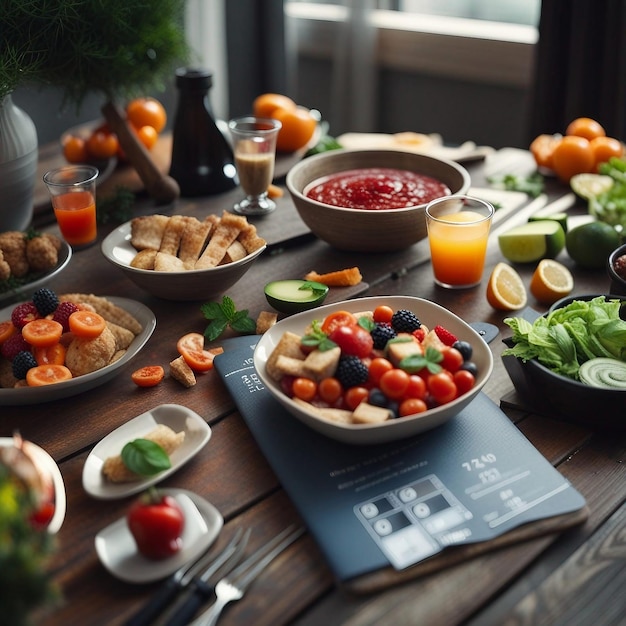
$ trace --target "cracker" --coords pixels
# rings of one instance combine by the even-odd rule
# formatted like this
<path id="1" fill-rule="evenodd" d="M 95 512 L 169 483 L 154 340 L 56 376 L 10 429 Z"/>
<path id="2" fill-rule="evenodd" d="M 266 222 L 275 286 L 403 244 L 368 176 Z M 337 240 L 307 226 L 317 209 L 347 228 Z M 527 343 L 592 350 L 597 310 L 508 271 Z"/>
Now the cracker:
<path id="1" fill-rule="evenodd" d="M 136 217 L 131 220 L 131 244 L 137 250 L 150 249 L 157 250 L 160 248 L 161 242 L 165 229 L 170 218 L 164 215 L 157 214 L 153 215 Z"/>
<path id="2" fill-rule="evenodd" d="M 200 222 L 196 217 L 189 217 L 181 238 L 178 256 L 186 269 L 193 269 L 204 248 L 206 242 L 214 226 L 212 222 L 207 220 Z"/>
<path id="3" fill-rule="evenodd" d="M 196 263 L 195 269 L 203 269 L 217 266 L 225 255 L 226 251 L 247 224 L 247 219 L 243 216 L 238 216 L 225 211 L 223 215 L 204 251 Z"/>
<path id="4" fill-rule="evenodd" d="M 187 216 L 175 215 L 170 217 L 162 237 L 161 244 L 158 251 L 176 256 L 178 252 L 183 233 L 188 220 Z"/>

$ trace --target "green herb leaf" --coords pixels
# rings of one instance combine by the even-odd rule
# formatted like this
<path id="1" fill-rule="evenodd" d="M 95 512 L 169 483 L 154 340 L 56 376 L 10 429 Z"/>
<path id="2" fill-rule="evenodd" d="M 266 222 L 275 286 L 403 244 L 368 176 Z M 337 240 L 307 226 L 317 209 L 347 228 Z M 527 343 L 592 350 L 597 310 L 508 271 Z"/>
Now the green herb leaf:
<path id="1" fill-rule="evenodd" d="M 123 448 L 121 454 L 122 460 L 125 466 L 133 472 L 142 476 L 152 476 L 170 468 L 171 464 L 170 458 L 163 448 L 158 444 L 150 440 L 139 438 L 127 443 Z"/>
<path id="2" fill-rule="evenodd" d="M 371 318 L 366 316 L 363 316 L 358 319 L 357 324 L 361 327 L 370 332 L 376 327 L 376 323 Z"/>
<path id="3" fill-rule="evenodd" d="M 443 366 L 439 365 L 443 358 L 442 353 L 434 347 L 429 346 L 423 355 L 411 355 L 401 360 L 399 367 L 410 373 L 414 373 L 426 368 L 431 374 L 435 374 L 441 371 Z"/>
<path id="4" fill-rule="evenodd" d="M 237 311 L 234 301 L 229 296 L 223 296 L 221 303 L 213 302 L 203 304 L 200 308 L 205 318 L 210 321 L 204 332 L 204 336 L 211 341 L 216 339 L 230 326 L 232 330 L 240 334 L 253 334 L 256 330 L 256 323 L 248 316 L 248 310 Z"/>
<path id="5" fill-rule="evenodd" d="M 299 290 L 308 290 L 312 291 L 315 295 L 319 295 L 324 293 L 329 289 L 325 285 L 312 281 L 305 281 L 299 288 Z"/>
<path id="6" fill-rule="evenodd" d="M 328 336 L 321 329 L 321 324 L 319 320 L 314 320 L 312 323 L 312 331 L 303 337 L 302 337 L 301 342 L 304 346 L 318 349 L 323 352 L 334 348 L 337 344 L 328 338 Z"/>
<path id="7" fill-rule="evenodd" d="M 122 186 L 118 186 L 113 195 L 106 196 L 98 199 L 96 211 L 97 211 L 97 222 L 103 224 L 110 222 L 121 223 L 128 221 L 132 216 L 133 208 L 135 200 L 135 195 L 129 188 Z"/>
<path id="8" fill-rule="evenodd" d="M 537 197 L 544 191 L 544 177 L 537 172 L 535 172 L 528 176 L 523 176 L 512 174 L 508 174 L 500 176 L 493 176 L 488 178 L 489 183 L 505 190 L 514 191 L 518 191 L 526 193 L 532 197 Z"/>

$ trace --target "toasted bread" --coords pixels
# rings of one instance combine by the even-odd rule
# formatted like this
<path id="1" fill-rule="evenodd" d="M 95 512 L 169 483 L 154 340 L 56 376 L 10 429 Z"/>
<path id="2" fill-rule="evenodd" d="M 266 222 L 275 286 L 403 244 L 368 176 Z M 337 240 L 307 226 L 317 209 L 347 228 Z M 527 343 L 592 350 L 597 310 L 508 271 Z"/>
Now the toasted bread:
<path id="1" fill-rule="evenodd" d="M 195 266 L 196 269 L 202 269 L 217 266 L 225 255 L 228 248 L 237 238 L 239 234 L 247 224 L 246 218 L 242 216 L 238 216 L 225 211 L 223 215 L 204 251 L 198 260 Z"/>
<path id="2" fill-rule="evenodd" d="M 362 276 L 358 267 L 349 268 L 322 274 L 312 271 L 306 274 L 304 278 L 307 280 L 321 283 L 331 287 L 335 287 L 354 286 L 358 284 L 362 281 Z"/>
<path id="3" fill-rule="evenodd" d="M 170 218 L 164 215 L 155 214 L 155 215 L 135 217 L 131 221 L 131 245 L 137 250 L 150 249 L 159 250 L 164 231 Z"/>
<path id="4" fill-rule="evenodd" d="M 213 228 L 213 223 L 207 220 L 200 222 L 196 217 L 189 217 L 181 238 L 178 256 L 186 269 L 193 269 L 204 248 L 208 238 Z"/>
<path id="5" fill-rule="evenodd" d="M 137 269 L 154 270 L 154 262 L 158 251 L 155 249 L 145 248 L 147 249 L 140 250 L 131 261 L 130 266 Z"/>

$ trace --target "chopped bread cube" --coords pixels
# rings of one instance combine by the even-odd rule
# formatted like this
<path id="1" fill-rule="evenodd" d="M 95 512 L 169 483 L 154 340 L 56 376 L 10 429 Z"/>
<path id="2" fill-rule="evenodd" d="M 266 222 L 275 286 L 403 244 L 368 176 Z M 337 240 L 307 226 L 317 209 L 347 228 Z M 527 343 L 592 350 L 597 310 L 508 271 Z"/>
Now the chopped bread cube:
<path id="1" fill-rule="evenodd" d="M 304 409 L 309 411 L 328 421 L 344 424 L 348 424 L 352 423 L 352 412 L 348 410 L 323 407 L 317 407 L 294 396 L 293 401 Z"/>
<path id="2" fill-rule="evenodd" d="M 416 355 L 420 356 L 424 354 L 424 349 L 417 339 L 410 334 L 406 333 L 399 333 L 397 337 L 389 342 L 388 342 L 386 351 L 388 360 L 396 367 L 398 367 L 401 361 L 407 357 Z"/>
<path id="3" fill-rule="evenodd" d="M 275 368 L 278 373 L 279 371 L 279 379 L 286 375 L 297 377 L 310 377 L 306 368 L 304 360 L 280 354 L 275 363 Z"/>
<path id="4" fill-rule="evenodd" d="M 256 334 L 263 334 L 273 326 L 277 321 L 278 317 L 277 313 L 265 311 L 262 311 L 259 315 L 256 321 Z"/>
<path id="5" fill-rule="evenodd" d="M 352 413 L 352 417 L 353 423 L 366 424 L 372 424 L 381 423 L 391 418 L 391 412 L 385 408 L 372 405 L 366 402 L 361 402 Z"/>
<path id="6" fill-rule="evenodd" d="M 194 373 L 181 355 L 179 357 L 170 362 L 170 375 L 185 387 L 189 388 L 195 385 L 197 381 Z"/>
<path id="7" fill-rule="evenodd" d="M 446 347 L 437 334 L 434 330 L 430 330 L 425 336 L 422 342 L 424 349 L 428 347 L 432 347 L 440 351 Z"/>
<path id="8" fill-rule="evenodd" d="M 235 240 L 227 249 L 224 256 L 218 265 L 222 265 L 240 260 L 247 256 L 247 252 L 243 245 L 239 241 Z"/>
<path id="9" fill-rule="evenodd" d="M 329 350 L 322 351 L 318 349 L 314 350 L 307 355 L 304 361 L 304 369 L 306 376 L 317 381 L 333 376 L 337 368 L 341 354 L 341 348 L 336 346 Z"/>
<path id="10" fill-rule="evenodd" d="M 282 355 L 298 359 L 304 361 L 305 356 L 301 349 L 300 344 L 301 337 L 294 333 L 287 331 L 282 336 L 267 360 L 265 365 L 267 374 L 274 380 L 279 381 L 282 376 L 282 373 L 276 366 L 277 359 Z"/>
<path id="11" fill-rule="evenodd" d="M 156 214 L 156 215 L 134 217 L 131 221 L 131 245 L 137 250 L 149 249 L 158 250 L 160 247 L 164 231 L 170 218 L 169 216 Z"/>
<path id="12" fill-rule="evenodd" d="M 154 271 L 171 272 L 176 272 L 183 271 L 185 268 L 183 261 L 175 255 L 159 251 L 156 255 L 154 261 Z"/>

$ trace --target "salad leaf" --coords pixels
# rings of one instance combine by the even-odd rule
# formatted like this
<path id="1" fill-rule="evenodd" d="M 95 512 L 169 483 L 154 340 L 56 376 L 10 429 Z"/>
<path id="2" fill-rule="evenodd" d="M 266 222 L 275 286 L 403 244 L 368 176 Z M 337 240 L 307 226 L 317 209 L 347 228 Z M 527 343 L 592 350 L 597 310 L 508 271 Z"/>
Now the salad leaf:
<path id="1" fill-rule="evenodd" d="M 158 444 L 150 440 L 139 438 L 125 444 L 121 453 L 122 460 L 128 469 L 142 476 L 150 476 L 161 472 L 171 467 L 171 461 L 166 451 Z"/>
<path id="2" fill-rule="evenodd" d="M 599 166 L 599 173 L 610 176 L 614 181 L 613 187 L 597 196 L 593 197 L 589 200 L 588 209 L 589 213 L 598 219 L 616 227 L 621 227 L 623 234 L 626 229 L 626 160 L 616 157 L 611 157 L 608 162 L 601 163 Z"/>

